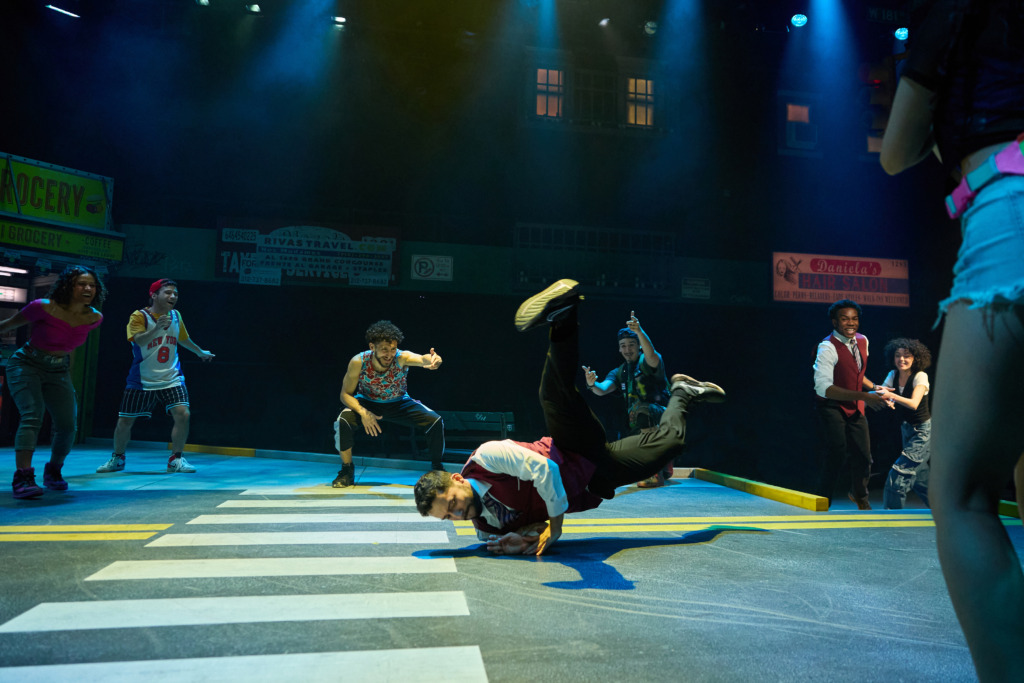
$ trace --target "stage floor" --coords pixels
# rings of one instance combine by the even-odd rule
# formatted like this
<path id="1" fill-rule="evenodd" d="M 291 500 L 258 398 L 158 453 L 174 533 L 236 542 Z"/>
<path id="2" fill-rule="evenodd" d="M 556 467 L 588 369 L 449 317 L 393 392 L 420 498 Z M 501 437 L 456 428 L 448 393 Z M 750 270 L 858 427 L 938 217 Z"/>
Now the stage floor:
<path id="1" fill-rule="evenodd" d="M 0 495 L 0 681 L 229 681 L 541 681 L 974 681 L 972 663 L 943 583 L 928 509 L 858 511 L 846 500 L 818 514 L 694 479 L 675 480 L 660 489 L 623 488 L 599 509 L 570 516 L 550 556 L 507 558 L 487 556 L 469 526 L 420 517 L 412 502 L 411 487 L 425 468 L 357 467 L 357 487 L 331 489 L 337 463 L 189 453 L 196 474 L 166 474 L 166 451 L 148 446 L 130 448 L 125 472 L 97 475 L 94 469 L 109 457 L 109 443 L 76 447 L 64 469 L 71 490 L 26 502 Z M 1020 521 L 1005 519 L 1019 553 L 1024 544 Z"/>

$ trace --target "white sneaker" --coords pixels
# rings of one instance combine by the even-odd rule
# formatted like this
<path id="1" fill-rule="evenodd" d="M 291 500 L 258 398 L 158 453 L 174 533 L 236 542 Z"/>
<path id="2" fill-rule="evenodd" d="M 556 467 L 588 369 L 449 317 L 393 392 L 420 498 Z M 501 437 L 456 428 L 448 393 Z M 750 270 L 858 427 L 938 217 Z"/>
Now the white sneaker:
<path id="1" fill-rule="evenodd" d="M 196 472 L 196 468 L 192 466 L 181 456 L 170 461 L 166 470 L 170 473 L 192 473 Z"/>
<path id="2" fill-rule="evenodd" d="M 104 464 L 97 468 L 96 473 L 103 473 L 119 471 L 123 471 L 125 467 L 126 457 L 123 455 L 112 454 L 111 458 Z"/>

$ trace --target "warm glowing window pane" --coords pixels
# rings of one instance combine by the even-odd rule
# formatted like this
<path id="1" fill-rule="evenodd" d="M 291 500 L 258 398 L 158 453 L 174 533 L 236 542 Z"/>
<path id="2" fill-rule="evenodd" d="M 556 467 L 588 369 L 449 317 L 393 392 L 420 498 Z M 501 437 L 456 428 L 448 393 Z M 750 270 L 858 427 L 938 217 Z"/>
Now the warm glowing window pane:
<path id="1" fill-rule="evenodd" d="M 648 127 L 653 126 L 653 111 L 654 107 L 653 86 L 653 81 L 648 79 L 627 78 L 627 124 Z"/>
<path id="2" fill-rule="evenodd" d="M 558 118 L 562 116 L 561 109 L 564 89 L 562 85 L 563 74 L 562 70 L 548 69 L 537 69 L 536 96 L 536 116 L 547 118 Z"/>
<path id="3" fill-rule="evenodd" d="M 787 106 L 787 121 L 791 122 L 810 123 L 809 111 L 810 107 L 806 105 L 799 105 L 788 103 Z"/>

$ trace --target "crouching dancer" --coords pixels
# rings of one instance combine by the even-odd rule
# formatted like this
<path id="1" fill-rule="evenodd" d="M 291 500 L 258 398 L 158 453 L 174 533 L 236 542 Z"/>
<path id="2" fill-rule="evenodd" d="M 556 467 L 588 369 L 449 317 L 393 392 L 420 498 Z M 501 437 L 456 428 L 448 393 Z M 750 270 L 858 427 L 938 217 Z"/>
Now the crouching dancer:
<path id="1" fill-rule="evenodd" d="M 579 366 L 577 308 L 580 298 L 575 281 L 563 279 L 522 303 L 516 315 L 516 326 L 521 332 L 549 322 L 549 346 L 542 374 L 539 395 L 549 435 L 531 444 L 508 440 L 486 442 L 474 451 L 459 475 L 436 470 L 423 475 L 415 486 L 415 501 L 420 514 L 446 520 L 471 520 L 490 551 L 496 554 L 541 554 L 560 537 L 564 513 L 595 509 L 603 499 L 612 499 L 616 487 L 647 479 L 680 454 L 684 444 L 687 406 L 696 401 L 722 402 L 726 395 L 719 386 L 678 374 L 671 377 L 671 397 L 657 430 L 609 443 L 605 439 L 605 429 L 576 389 L 575 374 Z"/>

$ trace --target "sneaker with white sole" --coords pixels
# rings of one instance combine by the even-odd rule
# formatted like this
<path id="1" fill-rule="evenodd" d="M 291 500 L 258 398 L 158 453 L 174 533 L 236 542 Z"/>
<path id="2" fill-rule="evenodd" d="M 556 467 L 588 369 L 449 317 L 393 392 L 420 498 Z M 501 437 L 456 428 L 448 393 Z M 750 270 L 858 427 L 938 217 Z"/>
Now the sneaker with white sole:
<path id="1" fill-rule="evenodd" d="M 522 303 L 518 309 L 515 318 L 515 326 L 518 331 L 522 332 L 546 323 L 556 322 L 564 317 L 577 303 L 581 298 L 578 292 L 578 282 L 570 279 L 561 279 Z"/>
<path id="2" fill-rule="evenodd" d="M 126 459 L 125 455 L 112 454 L 109 460 L 105 463 L 96 469 L 96 473 L 106 473 L 124 470 Z"/>
<path id="3" fill-rule="evenodd" d="M 688 395 L 690 401 L 704 401 L 712 403 L 720 403 L 725 401 L 726 397 L 725 391 L 719 386 L 713 383 L 709 382 L 698 381 L 691 377 L 683 374 L 676 374 L 671 377 L 671 392 L 680 389 Z"/>
<path id="4" fill-rule="evenodd" d="M 188 463 L 183 457 L 180 456 L 172 459 L 168 462 L 167 471 L 169 473 L 192 473 L 196 472 L 196 468 Z"/>

